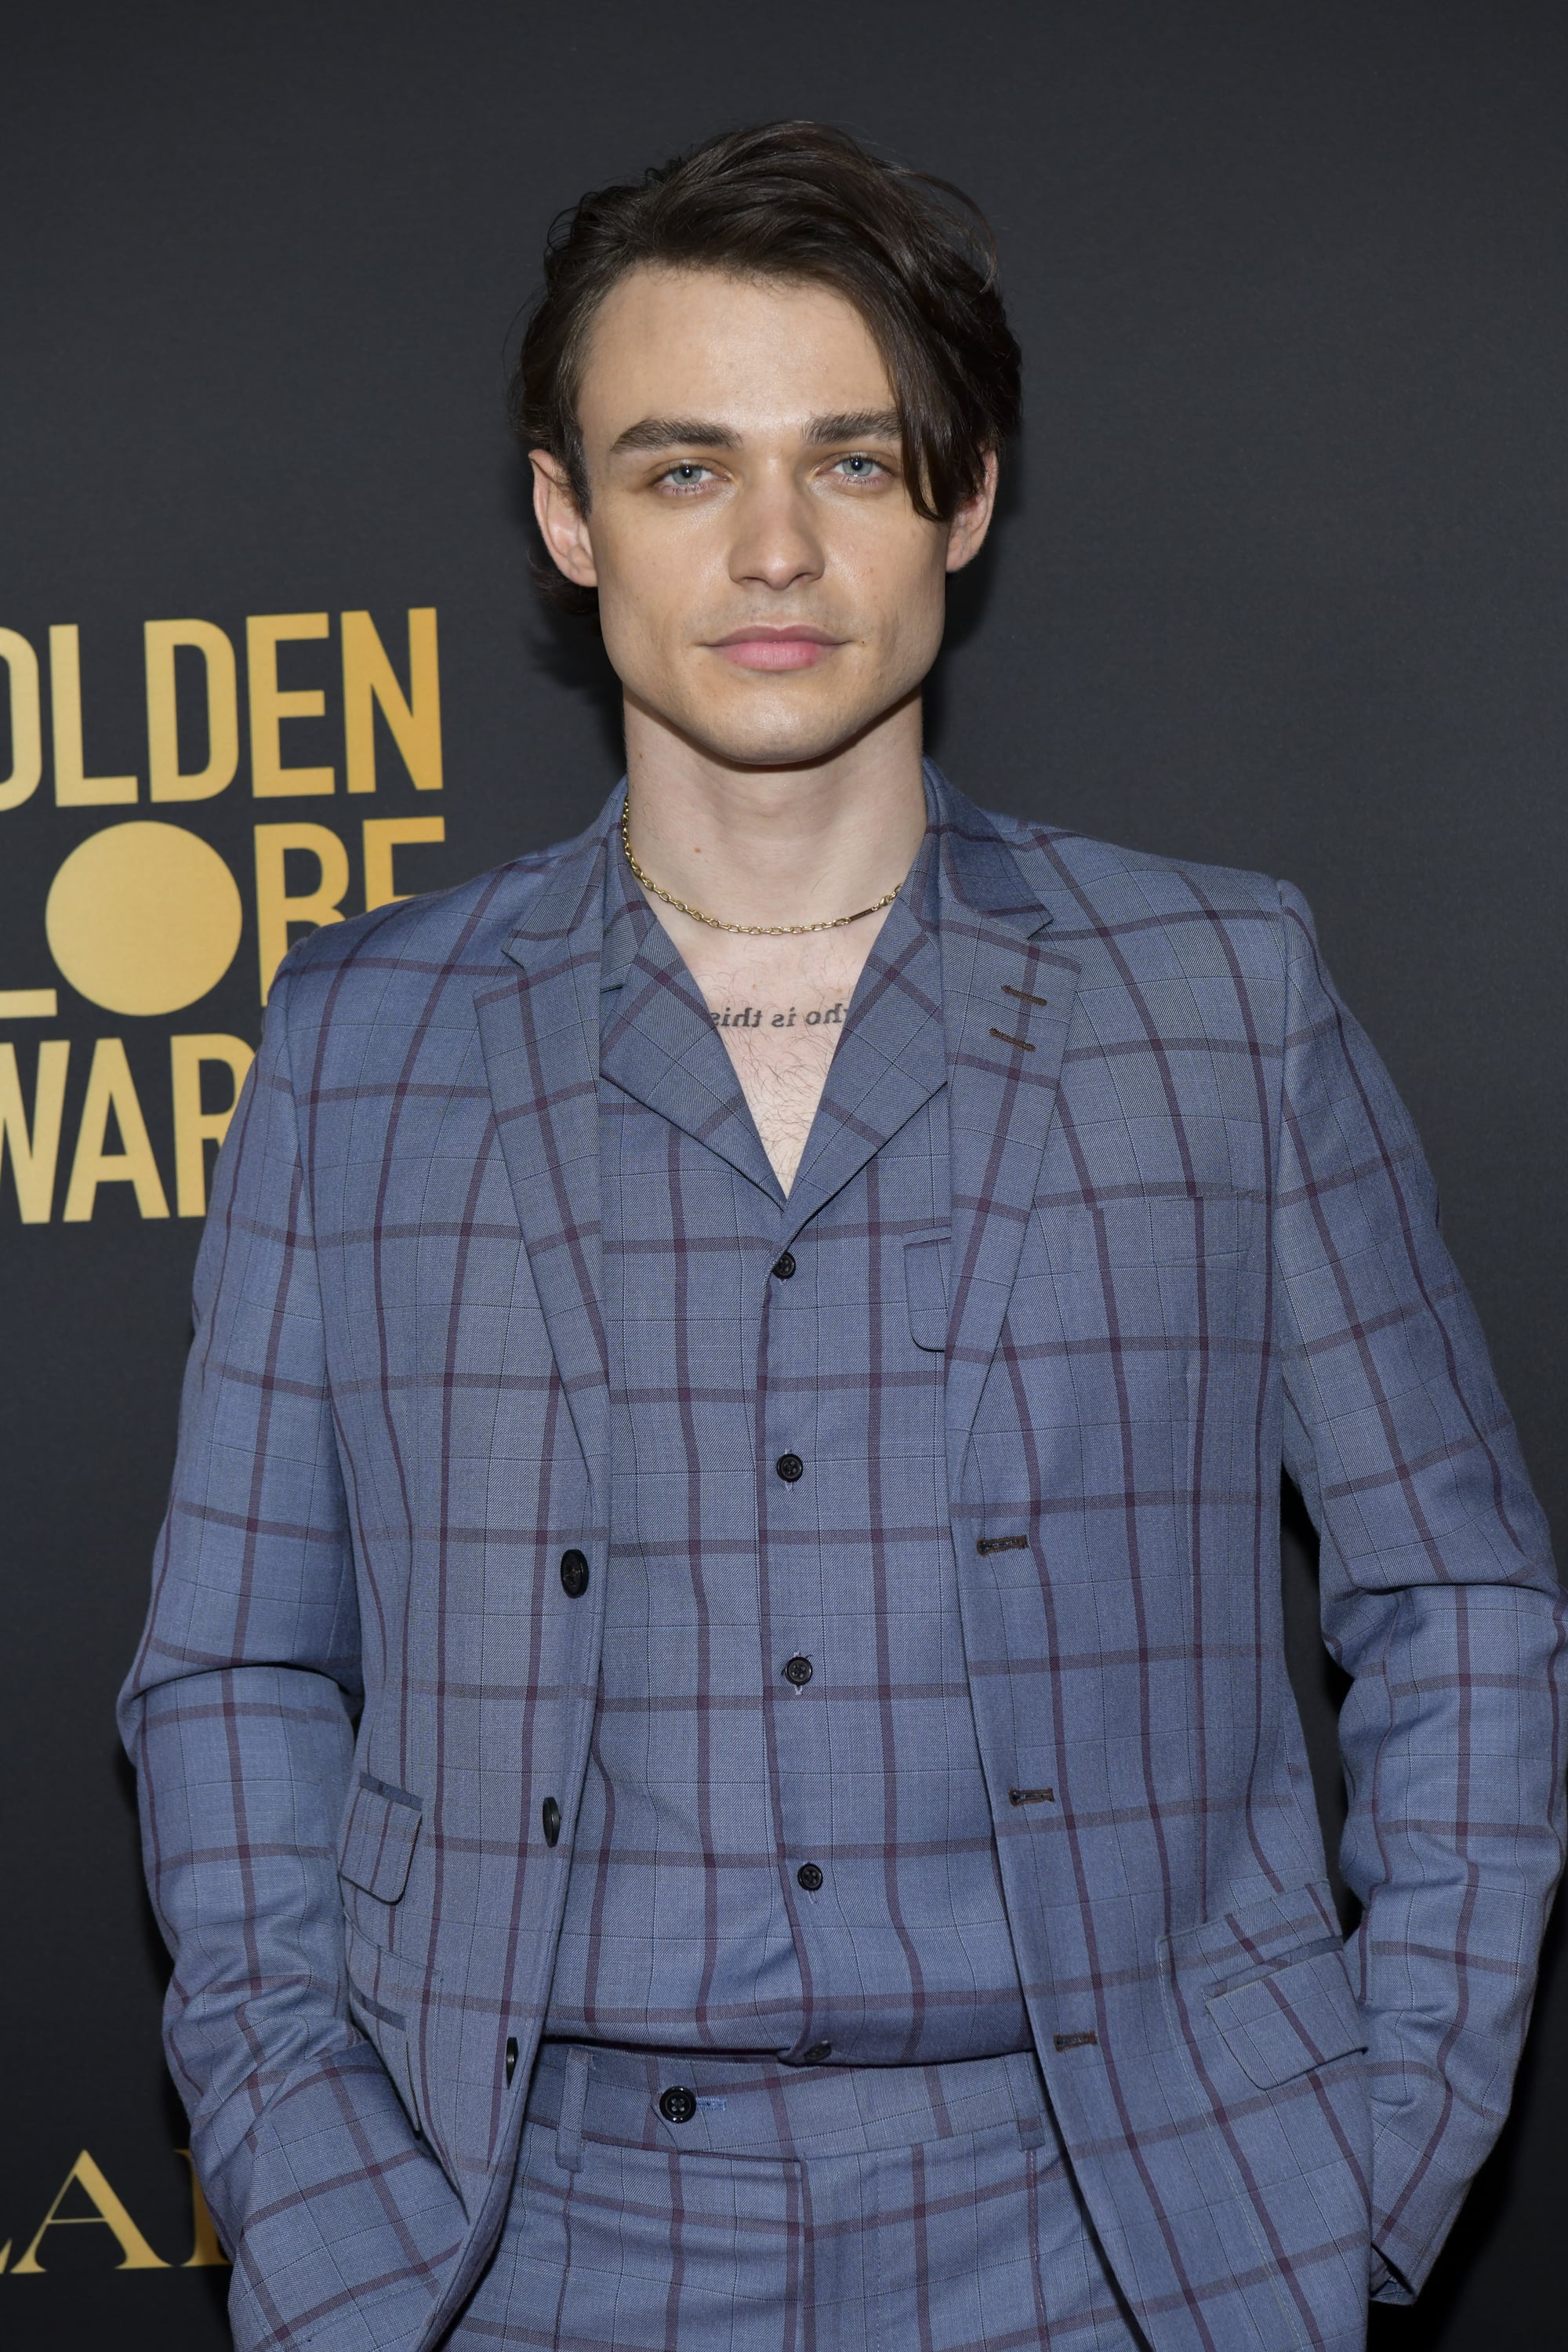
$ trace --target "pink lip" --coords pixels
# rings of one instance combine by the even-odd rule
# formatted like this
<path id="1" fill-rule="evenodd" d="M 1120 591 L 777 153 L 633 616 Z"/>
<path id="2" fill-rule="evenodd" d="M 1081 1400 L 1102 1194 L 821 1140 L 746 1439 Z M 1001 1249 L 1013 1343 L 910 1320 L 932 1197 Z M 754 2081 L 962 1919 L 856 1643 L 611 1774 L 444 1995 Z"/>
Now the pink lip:
<path id="1" fill-rule="evenodd" d="M 816 665 L 841 642 L 825 632 L 806 626 L 771 628 L 752 625 L 713 643 L 711 648 L 739 667 L 773 672 L 800 669 Z"/>

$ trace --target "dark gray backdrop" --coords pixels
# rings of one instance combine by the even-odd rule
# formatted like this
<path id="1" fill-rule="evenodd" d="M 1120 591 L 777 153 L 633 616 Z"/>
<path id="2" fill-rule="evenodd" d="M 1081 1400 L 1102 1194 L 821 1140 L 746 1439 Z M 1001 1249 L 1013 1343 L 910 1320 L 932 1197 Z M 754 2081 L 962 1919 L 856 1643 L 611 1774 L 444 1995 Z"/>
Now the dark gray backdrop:
<path id="1" fill-rule="evenodd" d="M 242 638 L 246 614 L 369 607 L 401 667 L 406 607 L 439 610 L 447 789 L 416 796 L 390 757 L 374 813 L 446 814 L 447 844 L 407 854 L 409 882 L 437 885 L 579 827 L 616 776 L 613 712 L 593 643 L 533 611 L 516 467 L 500 426 L 501 349 L 551 213 L 579 192 L 733 121 L 805 111 L 836 118 L 964 184 L 993 215 L 1028 370 L 1027 433 L 994 550 L 963 586 L 932 712 L 936 752 L 974 797 L 1152 848 L 1282 872 L 1307 888 L 1335 969 L 1411 1100 L 1547 1507 L 1568 1503 L 1562 1457 L 1564 597 L 1563 34 L 1560 10 L 1520 5 L 1189 5 L 1139 0 L 750 7 L 732 0 L 447 0 L 446 6 L 81 5 L 8 10 L 0 35 L 0 621 L 42 648 L 51 622 L 81 627 L 92 768 L 142 772 L 142 622 L 195 614 Z M 50 2230 L 35 2275 L 0 2272 L 0 2339 L 57 2352 L 221 2345 L 221 2272 L 184 2269 L 192 2217 L 156 2038 L 162 1958 L 145 1911 L 110 1708 L 135 1637 L 172 1448 L 195 1222 L 142 1222 L 126 1185 L 109 1186 L 85 1224 L 23 1224 L 2 1178 L 5 1906 L 0 2230 L 16 2263 L 84 2147 L 170 2269 L 126 2272 L 104 2226 Z M 1514 2120 L 1419 2311 L 1377 2321 L 1384 2347 L 1530 2346 L 1560 2339 L 1568 1990 L 1560 1957 L 1545 1987 Z M 169 1189 L 169 1029 L 257 1034 L 253 941 L 213 995 L 170 1023 L 105 1015 L 56 980 L 42 937 L 43 896 L 68 847 L 131 810 L 58 810 L 44 789 L 0 820 L 0 987 L 58 984 L 59 1018 L 0 1024 L 30 1074 L 38 1036 L 123 1036 Z M 248 831 L 258 818 L 358 822 L 343 800 L 255 803 L 246 767 L 222 799 L 171 811 L 228 856 L 249 905 Z M 1312 1640 L 1309 1549 L 1294 1542 L 1287 1571 L 1305 1706 L 1332 1815 L 1331 1686 Z M 297 723 L 289 757 L 342 758 L 329 716 Z M 74 1137 L 87 1055 L 77 1044 L 65 1124 Z"/>

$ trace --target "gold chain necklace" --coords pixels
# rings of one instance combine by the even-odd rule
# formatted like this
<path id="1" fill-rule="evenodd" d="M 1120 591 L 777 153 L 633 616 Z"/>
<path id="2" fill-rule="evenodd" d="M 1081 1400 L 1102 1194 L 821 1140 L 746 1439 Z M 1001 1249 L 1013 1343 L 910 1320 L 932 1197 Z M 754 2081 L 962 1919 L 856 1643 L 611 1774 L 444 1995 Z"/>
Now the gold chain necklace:
<path id="1" fill-rule="evenodd" d="M 629 793 L 622 805 L 621 838 L 628 866 L 640 886 L 667 904 L 701 924 L 727 933 L 772 937 L 796 936 L 819 932 L 853 923 L 890 906 L 901 884 L 868 907 L 845 916 L 814 923 L 772 926 L 748 925 L 727 922 L 701 911 L 679 899 L 653 881 L 639 866 L 632 849 L 629 835 Z"/>

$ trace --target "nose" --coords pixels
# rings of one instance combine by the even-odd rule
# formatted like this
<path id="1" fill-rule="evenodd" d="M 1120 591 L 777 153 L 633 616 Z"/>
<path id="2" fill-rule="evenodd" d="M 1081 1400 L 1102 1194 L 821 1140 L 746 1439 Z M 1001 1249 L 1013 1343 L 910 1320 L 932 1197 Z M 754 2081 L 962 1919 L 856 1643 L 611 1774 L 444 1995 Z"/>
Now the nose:
<path id="1" fill-rule="evenodd" d="M 808 492 L 788 474 L 752 481 L 731 509 L 735 526 L 730 554 L 730 575 L 737 584 L 761 585 L 776 592 L 821 577 L 826 561 Z"/>

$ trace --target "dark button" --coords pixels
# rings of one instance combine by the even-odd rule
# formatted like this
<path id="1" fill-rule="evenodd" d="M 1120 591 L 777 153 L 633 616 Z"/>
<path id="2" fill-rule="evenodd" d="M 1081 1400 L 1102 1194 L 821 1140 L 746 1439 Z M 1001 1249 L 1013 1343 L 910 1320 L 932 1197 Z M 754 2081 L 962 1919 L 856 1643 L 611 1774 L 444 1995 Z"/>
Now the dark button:
<path id="1" fill-rule="evenodd" d="M 797 1689 L 805 1686 L 813 1678 L 814 1667 L 810 1659 L 801 1654 L 797 1654 L 791 1657 L 784 1666 L 783 1673 L 786 1680 Z"/>
<path id="2" fill-rule="evenodd" d="M 545 1798 L 542 1809 L 542 1820 L 546 1844 L 553 1849 L 558 1842 L 562 1822 L 561 1808 L 553 1796 Z"/>
<path id="3" fill-rule="evenodd" d="M 698 2110 L 697 2097 L 692 2090 L 685 2086 L 672 2086 L 660 2095 L 658 2104 L 662 2116 L 672 2125 L 682 2125 L 691 2121 Z"/>
<path id="4" fill-rule="evenodd" d="M 505 2081 L 509 2085 L 513 2077 L 519 2056 L 519 2044 L 516 2037 L 509 2037 L 505 2046 Z"/>
<path id="5" fill-rule="evenodd" d="M 804 1463 L 798 1455 L 793 1453 L 785 1453 L 776 1459 L 775 1468 L 779 1477 L 787 1483 L 795 1483 L 804 1475 Z"/>
<path id="6" fill-rule="evenodd" d="M 563 1554 L 560 1563 L 560 1578 L 563 1588 L 568 1597 L 574 1599 L 582 1597 L 588 1586 L 590 1570 L 587 1558 L 579 1549 L 570 1549 Z"/>
<path id="7" fill-rule="evenodd" d="M 819 1890 L 824 1883 L 824 1874 L 819 1866 L 810 1862 L 800 1866 L 796 1874 L 797 1883 L 805 1892 L 814 1893 Z"/>
<path id="8" fill-rule="evenodd" d="M 803 2054 L 803 2063 L 808 2064 L 816 2064 L 824 2063 L 831 2054 L 833 2046 L 829 2041 L 812 2044 Z"/>
<path id="9" fill-rule="evenodd" d="M 787 1280 L 793 1277 L 797 1269 L 797 1262 L 791 1251 L 785 1250 L 773 1264 L 771 1270 L 773 1276 L 781 1280 Z"/>

